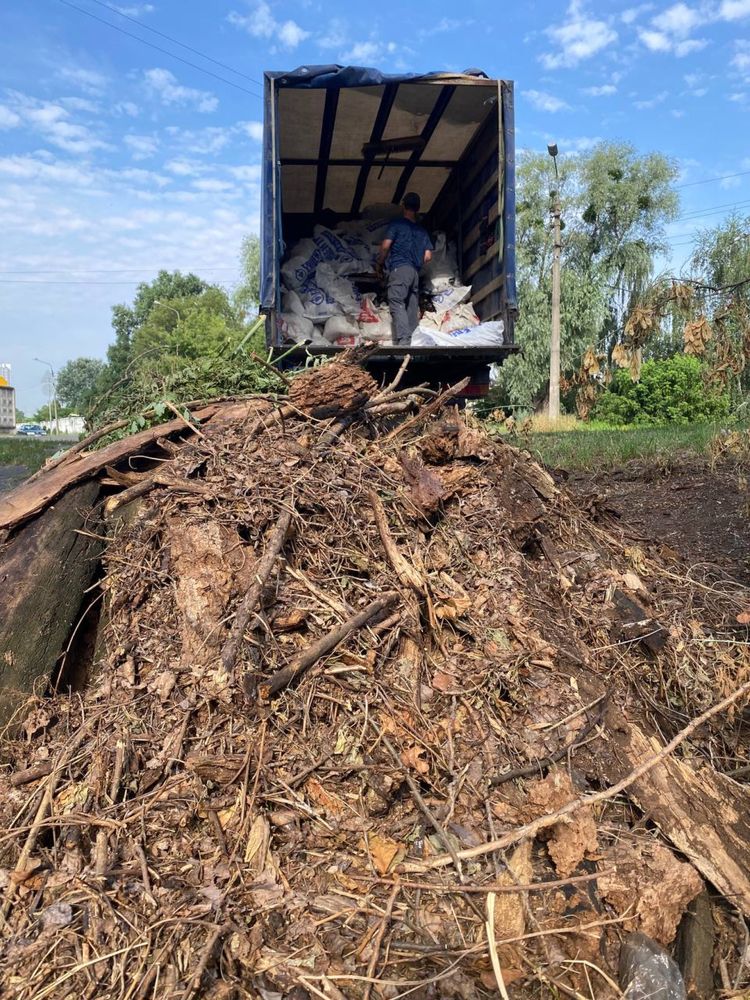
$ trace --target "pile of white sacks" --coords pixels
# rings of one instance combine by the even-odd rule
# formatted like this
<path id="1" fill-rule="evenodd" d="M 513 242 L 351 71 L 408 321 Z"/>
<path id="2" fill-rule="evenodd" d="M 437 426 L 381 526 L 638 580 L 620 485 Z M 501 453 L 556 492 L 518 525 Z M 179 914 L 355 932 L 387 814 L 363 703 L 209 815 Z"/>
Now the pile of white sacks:
<path id="1" fill-rule="evenodd" d="M 392 343 L 392 323 L 387 303 L 378 304 L 374 293 L 360 293 L 352 276 L 373 273 L 378 252 L 396 207 L 388 205 L 366 209 L 361 220 L 343 222 L 334 231 L 317 225 L 312 237 L 302 239 L 292 247 L 287 260 L 282 266 L 282 306 L 280 321 L 282 335 L 286 341 L 324 346 L 352 346 L 363 341 L 374 341 L 385 345 Z M 472 288 L 461 284 L 454 245 L 447 243 L 445 234 L 437 234 L 432 260 L 423 272 L 434 310 L 425 312 L 412 338 L 412 345 L 429 347 L 495 346 L 503 344 L 503 322 L 481 324 L 468 299 Z"/>

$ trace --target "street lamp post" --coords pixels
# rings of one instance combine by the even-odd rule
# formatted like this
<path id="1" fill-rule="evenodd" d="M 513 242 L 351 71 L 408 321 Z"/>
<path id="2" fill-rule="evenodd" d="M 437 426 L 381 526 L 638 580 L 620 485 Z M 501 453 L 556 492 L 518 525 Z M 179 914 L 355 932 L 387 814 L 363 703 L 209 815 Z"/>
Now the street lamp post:
<path id="1" fill-rule="evenodd" d="M 182 322 L 181 314 L 176 308 L 167 303 L 160 300 L 154 300 L 154 306 L 160 306 L 168 309 L 175 313 L 179 322 Z M 179 346 L 175 344 L 176 354 L 179 357 Z"/>
<path id="2" fill-rule="evenodd" d="M 550 361 L 549 396 L 549 407 L 548 411 L 550 422 L 555 423 L 559 420 L 560 412 L 560 312 L 561 308 L 560 283 L 561 233 L 561 210 L 559 196 L 559 177 L 557 165 L 558 146 L 551 142 L 548 146 L 548 152 L 553 160 L 555 171 L 556 187 L 552 194 L 552 205 L 551 209 L 553 230 L 552 287 Z"/>
<path id="3" fill-rule="evenodd" d="M 169 309 L 175 313 L 177 317 L 179 322 L 181 322 L 181 316 L 178 310 L 174 307 L 160 300 L 154 300 L 154 305 L 163 307 Z"/>
<path id="4" fill-rule="evenodd" d="M 56 392 L 56 378 L 54 369 L 51 363 L 38 358 L 34 358 L 35 361 L 49 367 L 50 371 L 48 397 L 48 411 L 50 422 L 51 423 L 53 419 L 53 407 L 54 409 L 54 418 L 55 432 L 59 435 L 59 422 Z"/>

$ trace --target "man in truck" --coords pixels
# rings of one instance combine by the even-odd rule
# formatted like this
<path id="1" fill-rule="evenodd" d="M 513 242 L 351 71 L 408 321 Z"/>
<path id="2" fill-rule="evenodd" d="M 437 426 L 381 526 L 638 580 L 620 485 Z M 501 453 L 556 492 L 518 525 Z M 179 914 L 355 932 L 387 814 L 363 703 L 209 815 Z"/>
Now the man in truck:
<path id="1" fill-rule="evenodd" d="M 402 203 L 403 217 L 394 221 L 389 225 L 379 253 L 377 264 L 378 273 L 382 274 L 387 259 L 388 266 L 387 296 L 393 324 L 393 343 L 399 346 L 408 346 L 419 321 L 419 274 L 422 266 L 431 260 L 433 245 L 427 232 L 416 220 L 421 204 L 419 195 L 412 191 L 405 195 Z"/>

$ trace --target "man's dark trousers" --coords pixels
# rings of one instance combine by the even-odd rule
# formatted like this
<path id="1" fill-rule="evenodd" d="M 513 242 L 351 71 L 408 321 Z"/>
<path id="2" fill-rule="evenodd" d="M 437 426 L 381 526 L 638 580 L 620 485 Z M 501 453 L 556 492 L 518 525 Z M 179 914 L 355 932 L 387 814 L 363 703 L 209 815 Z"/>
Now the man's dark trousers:
<path id="1" fill-rule="evenodd" d="M 419 315 L 418 309 L 419 301 L 419 271 L 411 265 L 401 265 L 390 271 L 388 279 L 388 301 L 393 323 L 393 341 L 395 345 L 408 346 L 411 342 L 411 336 L 418 325 Z"/>

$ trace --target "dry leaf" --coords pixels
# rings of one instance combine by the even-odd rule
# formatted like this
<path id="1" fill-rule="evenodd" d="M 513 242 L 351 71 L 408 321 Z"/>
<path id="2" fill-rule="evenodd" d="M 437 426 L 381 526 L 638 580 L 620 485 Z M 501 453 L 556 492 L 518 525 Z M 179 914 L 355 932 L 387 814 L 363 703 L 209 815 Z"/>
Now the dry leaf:
<path id="1" fill-rule="evenodd" d="M 435 614 L 438 619 L 449 620 L 454 620 L 459 618 L 467 612 L 471 606 L 472 602 L 470 598 L 463 596 L 456 595 L 450 597 L 435 604 Z"/>
<path id="2" fill-rule="evenodd" d="M 162 702 L 166 701 L 174 688 L 176 683 L 176 677 L 173 671 L 165 670 L 157 674 L 149 681 L 148 690 L 156 694 Z"/>
<path id="3" fill-rule="evenodd" d="M 750 624 L 750 606 L 736 616 L 736 620 L 739 624 L 744 625 Z"/>
<path id="4" fill-rule="evenodd" d="M 429 764 L 425 761 L 421 759 L 426 750 L 415 745 L 401 752 L 400 757 L 403 764 L 415 770 L 420 774 L 425 775 L 429 774 Z"/>
<path id="5" fill-rule="evenodd" d="M 326 791 L 317 779 L 311 777 L 305 784 L 305 790 L 310 799 L 320 808 L 329 815 L 336 817 L 342 816 L 345 811 L 345 806 L 342 800 L 336 795 Z"/>
<path id="6" fill-rule="evenodd" d="M 624 586 L 631 591 L 647 593 L 646 588 L 637 574 L 633 572 L 626 572 L 622 577 L 622 581 Z"/>
<path id="7" fill-rule="evenodd" d="M 308 616 L 308 612 L 300 609 L 294 609 L 286 613 L 281 613 L 275 616 L 272 623 L 275 632 L 291 631 L 297 628 L 305 622 Z"/>
<path id="8" fill-rule="evenodd" d="M 438 670 L 436 670 L 432 678 L 432 687 L 436 690 L 443 692 L 456 691 L 458 683 L 456 677 Z"/>
<path id="9" fill-rule="evenodd" d="M 370 856 L 375 867 L 379 874 L 385 875 L 393 865 L 400 862 L 406 856 L 406 847 L 387 837 L 376 834 L 369 834 L 366 840 L 360 841 L 360 845 Z"/>

